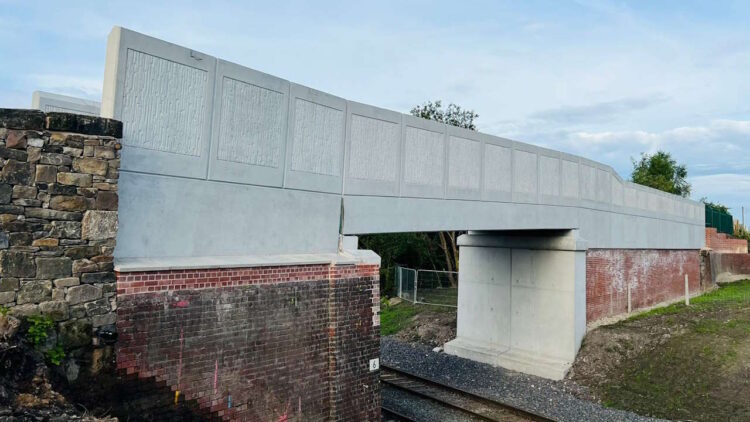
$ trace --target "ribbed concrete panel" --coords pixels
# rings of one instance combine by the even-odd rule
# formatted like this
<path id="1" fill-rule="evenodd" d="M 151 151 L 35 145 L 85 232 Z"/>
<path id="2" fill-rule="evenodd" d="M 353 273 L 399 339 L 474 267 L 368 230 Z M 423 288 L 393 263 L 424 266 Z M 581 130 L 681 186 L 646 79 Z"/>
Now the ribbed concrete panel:
<path id="1" fill-rule="evenodd" d="M 421 119 L 413 118 L 404 125 L 404 147 L 402 196 L 442 198 L 444 195 L 446 150 L 445 145 L 445 126 Z"/>
<path id="2" fill-rule="evenodd" d="M 512 148 L 509 146 L 503 146 L 490 143 L 486 143 L 484 155 L 484 200 L 510 200 L 512 189 Z"/>
<path id="3" fill-rule="evenodd" d="M 476 164 L 482 162 L 481 152 L 482 150 L 482 145 L 480 141 L 454 136 L 449 136 L 448 166 L 448 188 L 456 193 L 465 192 L 468 197 L 472 196 L 477 197 L 480 191 L 481 171 L 481 165 Z"/>
<path id="4" fill-rule="evenodd" d="M 210 179 L 250 184 L 281 187 L 283 180 L 289 95 L 289 83 L 281 79 L 228 62 L 219 60 L 217 71 L 217 83 L 214 102 L 212 141 L 209 175 Z"/>
<path id="5" fill-rule="evenodd" d="M 540 180 L 539 184 L 540 188 L 540 193 L 544 195 L 556 197 L 560 195 L 560 189 L 561 185 L 560 180 L 561 173 L 560 166 L 560 159 L 546 156 L 540 156 Z"/>
<path id="6" fill-rule="evenodd" d="M 567 160 L 562 160 L 562 196 L 577 199 L 579 196 L 579 167 L 578 163 Z"/>
<path id="7" fill-rule="evenodd" d="M 538 173 L 537 162 L 538 158 L 536 153 L 521 150 L 516 148 L 513 152 L 513 199 L 522 202 L 536 202 L 536 198 L 538 177 Z"/>
<path id="8" fill-rule="evenodd" d="M 31 108 L 47 112 L 62 112 L 96 116 L 100 116 L 101 103 L 97 101 L 93 101 L 41 91 L 35 91 L 32 95 L 32 103 Z"/>

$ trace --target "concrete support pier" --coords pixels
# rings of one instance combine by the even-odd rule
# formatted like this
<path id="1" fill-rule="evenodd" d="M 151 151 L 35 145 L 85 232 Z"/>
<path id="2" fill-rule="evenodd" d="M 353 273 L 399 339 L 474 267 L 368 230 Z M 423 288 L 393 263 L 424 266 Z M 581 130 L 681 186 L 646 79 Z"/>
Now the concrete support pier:
<path id="1" fill-rule="evenodd" d="M 473 232 L 459 237 L 460 257 L 457 338 L 445 345 L 446 353 L 552 379 L 562 379 L 572 365 L 586 330 L 586 242 L 579 238 L 577 230 L 557 230 L 492 233 Z"/>

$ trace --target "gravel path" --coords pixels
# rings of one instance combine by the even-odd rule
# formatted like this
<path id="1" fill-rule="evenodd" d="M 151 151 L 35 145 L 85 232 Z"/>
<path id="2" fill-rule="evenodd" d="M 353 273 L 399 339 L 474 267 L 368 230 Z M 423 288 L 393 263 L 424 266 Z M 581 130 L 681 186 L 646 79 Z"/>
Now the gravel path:
<path id="1" fill-rule="evenodd" d="M 562 422 L 597 421 L 655 421 L 656 419 L 642 417 L 631 412 L 609 409 L 592 402 L 577 398 L 574 394 L 585 395 L 585 390 L 570 381 L 553 381 L 504 369 L 433 351 L 428 346 L 402 342 L 391 337 L 382 337 L 381 342 L 381 363 L 441 382 L 455 386 L 490 399 L 495 399 L 533 411 Z"/>
<path id="2" fill-rule="evenodd" d="M 481 419 L 472 417 L 463 412 L 441 406 L 430 400 L 413 395 L 407 393 L 398 389 L 387 386 L 381 387 L 381 397 L 383 405 L 394 411 L 411 419 L 418 421 L 430 422 L 434 421 L 455 422 L 481 422 Z M 384 419 L 384 422 L 390 422 L 390 420 Z"/>

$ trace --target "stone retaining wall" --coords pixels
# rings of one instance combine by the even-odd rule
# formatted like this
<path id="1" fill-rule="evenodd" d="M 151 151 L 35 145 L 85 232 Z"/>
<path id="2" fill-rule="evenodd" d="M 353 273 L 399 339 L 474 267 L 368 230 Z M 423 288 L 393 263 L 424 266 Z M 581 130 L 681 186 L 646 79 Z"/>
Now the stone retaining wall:
<path id="1" fill-rule="evenodd" d="M 48 315 L 56 323 L 56 331 L 50 340 L 68 350 L 91 345 L 99 327 L 113 329 L 116 318 L 116 296 L 113 254 L 117 229 L 118 188 L 122 124 L 114 120 L 63 113 L 47 113 L 31 110 L 0 109 L 0 285 L 0 304 L 11 315 L 22 317 L 38 314 Z"/>

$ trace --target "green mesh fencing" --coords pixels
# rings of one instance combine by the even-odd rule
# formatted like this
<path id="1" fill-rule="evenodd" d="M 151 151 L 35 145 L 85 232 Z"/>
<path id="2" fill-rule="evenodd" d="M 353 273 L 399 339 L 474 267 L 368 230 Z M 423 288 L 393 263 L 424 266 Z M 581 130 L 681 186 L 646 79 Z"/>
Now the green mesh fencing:
<path id="1" fill-rule="evenodd" d="M 722 212 L 717 210 L 705 204 L 705 211 L 706 227 L 711 227 L 716 228 L 719 233 L 725 233 L 729 235 L 734 235 L 733 218 L 731 214 Z"/>

